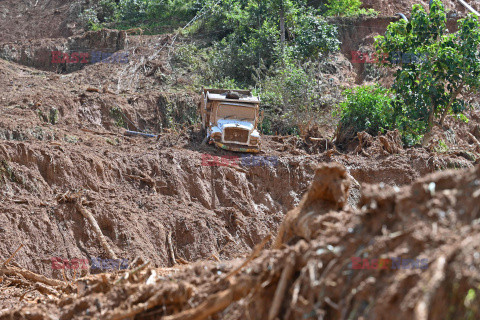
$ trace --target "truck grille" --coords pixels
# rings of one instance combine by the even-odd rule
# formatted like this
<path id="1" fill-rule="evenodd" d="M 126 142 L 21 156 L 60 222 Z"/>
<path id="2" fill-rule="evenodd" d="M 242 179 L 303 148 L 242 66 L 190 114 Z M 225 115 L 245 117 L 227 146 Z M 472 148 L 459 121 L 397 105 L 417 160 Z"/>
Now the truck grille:
<path id="1" fill-rule="evenodd" d="M 247 130 L 236 128 L 226 128 L 225 131 L 224 139 L 227 141 L 231 141 L 241 143 L 247 143 L 248 141 L 249 131 Z"/>

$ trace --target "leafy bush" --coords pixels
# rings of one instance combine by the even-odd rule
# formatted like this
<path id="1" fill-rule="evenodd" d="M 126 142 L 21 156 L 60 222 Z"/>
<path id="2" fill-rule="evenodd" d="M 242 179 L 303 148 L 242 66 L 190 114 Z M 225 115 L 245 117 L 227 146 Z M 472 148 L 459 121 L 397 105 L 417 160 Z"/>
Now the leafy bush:
<path id="1" fill-rule="evenodd" d="M 283 112 L 294 108 L 299 111 L 304 111 L 312 108 L 317 105 L 321 94 L 316 89 L 316 82 L 315 75 L 311 72 L 306 71 L 311 67 L 310 63 L 299 65 L 291 62 L 283 66 L 278 64 L 273 66 L 267 71 L 265 75 L 257 74 L 258 77 L 257 82 L 258 92 L 264 105 L 279 109 Z"/>
<path id="2" fill-rule="evenodd" d="M 329 53 L 338 50 L 339 44 L 336 27 L 327 23 L 321 16 L 316 15 L 315 9 L 307 5 L 305 0 L 186 0 L 120 0 L 117 5 L 114 0 L 103 0 L 88 12 L 96 28 L 103 23 L 113 21 L 118 28 L 166 23 L 174 25 L 183 22 L 183 26 L 194 17 L 198 18 L 186 30 L 182 31 L 182 36 L 198 37 L 196 44 L 177 45 L 172 61 L 176 71 L 167 75 L 159 71 L 153 74 L 162 85 L 183 86 L 196 90 L 202 86 L 237 88 L 257 88 L 267 112 L 264 127 L 267 132 L 272 133 L 297 134 L 299 122 L 316 117 L 314 115 L 324 104 L 325 97 L 330 95 L 323 93 L 318 76 L 320 63 L 325 60 Z M 280 32 L 280 15 L 284 16 L 285 37 L 283 42 Z"/>
<path id="3" fill-rule="evenodd" d="M 377 85 L 370 85 L 349 89 L 344 91 L 345 99 L 337 108 L 334 112 L 334 116 L 340 116 L 339 126 L 337 132 L 337 141 L 342 142 L 354 137 L 357 132 L 365 131 L 374 136 L 387 130 L 397 130 L 401 133 L 403 142 L 407 145 L 411 146 L 419 142 L 423 131 L 425 130 L 425 123 L 419 119 L 419 115 L 414 113 L 411 108 L 407 107 L 392 89 L 387 89 Z"/>
<path id="4" fill-rule="evenodd" d="M 330 59 L 319 61 L 310 61 L 300 62 L 293 59 L 283 61 L 278 61 L 268 69 L 264 66 L 256 70 L 255 80 L 257 85 L 253 93 L 259 96 L 262 102 L 262 107 L 265 111 L 265 119 L 262 125 L 262 132 L 268 134 L 299 134 L 302 128 L 308 125 L 323 127 L 327 126 L 331 128 L 331 124 L 324 124 L 325 117 L 320 114 L 329 106 L 333 105 L 340 95 L 340 88 L 332 89 L 328 74 L 335 73 L 335 69 L 329 70 Z"/>
<path id="5" fill-rule="evenodd" d="M 264 133 L 272 134 L 276 133 L 283 134 L 298 134 L 298 125 L 302 118 L 301 114 L 310 111 L 316 106 L 319 99 L 319 93 L 316 89 L 316 82 L 315 77 L 312 72 L 307 72 L 309 67 L 288 63 L 284 66 L 277 64 L 271 67 L 264 75 L 257 73 L 257 93 L 262 101 L 262 105 L 266 112 L 266 117 L 262 129 Z"/>
<path id="6" fill-rule="evenodd" d="M 382 132 L 394 129 L 395 125 L 394 120 L 394 112 L 392 92 L 389 90 L 379 86 L 364 86 L 354 89 L 348 89 L 344 91 L 345 101 L 339 104 L 336 114 L 340 116 L 339 131 L 350 132 L 355 135 L 358 132 L 365 131 L 372 135 L 377 135 L 378 132 Z"/>
<path id="7" fill-rule="evenodd" d="M 100 27 L 100 22 L 97 16 L 97 12 L 93 8 L 90 8 L 86 9 L 81 13 L 79 17 L 81 22 L 85 27 L 86 28 L 94 31 L 99 29 Z"/>
<path id="8" fill-rule="evenodd" d="M 129 23 L 133 25 L 139 24 L 147 19 L 147 15 L 148 1 L 136 0 L 120 0 L 118 4 L 118 19 L 124 22 Z"/>
<path id="9" fill-rule="evenodd" d="M 172 29 L 186 23 L 195 16 L 200 1 L 196 0 L 185 1 L 177 0 L 101 0 L 96 4 L 92 5 L 81 14 L 82 18 L 87 21 L 87 27 L 91 29 L 95 28 L 98 29 L 102 27 L 107 23 L 114 23 L 117 28 L 124 29 L 141 26 L 147 28 L 154 28 L 158 26 L 166 26 Z"/>
<path id="10" fill-rule="evenodd" d="M 294 28 L 295 40 L 294 38 L 295 49 L 301 58 L 315 58 L 326 53 L 337 50 L 340 43 L 337 37 L 337 30 L 334 26 L 326 24 L 324 21 L 317 16 L 305 13 L 301 15 L 297 18 L 297 23 Z"/>
<path id="11" fill-rule="evenodd" d="M 366 15 L 370 15 L 374 16 L 379 13 L 373 9 L 368 9 L 361 8 L 362 4 L 361 0 L 330 0 L 326 6 L 326 10 L 325 14 L 329 16 L 349 16 Z"/>
<path id="12" fill-rule="evenodd" d="M 116 19 L 118 8 L 116 2 L 113 0 L 101 0 L 98 5 L 97 10 L 97 17 L 100 23 L 115 21 L 114 20 Z"/>

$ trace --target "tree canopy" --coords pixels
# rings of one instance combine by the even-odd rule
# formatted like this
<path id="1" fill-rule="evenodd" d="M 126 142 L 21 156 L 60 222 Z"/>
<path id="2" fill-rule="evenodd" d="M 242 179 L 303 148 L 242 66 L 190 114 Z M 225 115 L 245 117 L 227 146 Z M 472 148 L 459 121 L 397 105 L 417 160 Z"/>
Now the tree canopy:
<path id="1" fill-rule="evenodd" d="M 385 35 L 376 37 L 376 47 L 379 54 L 390 54 L 389 59 L 385 63 L 388 67 L 397 68 L 395 75 L 395 80 L 392 88 L 396 94 L 396 116 L 400 125 L 410 126 L 412 133 L 428 133 L 424 142 L 428 140 L 429 134 L 435 122 L 442 124 L 447 114 L 451 113 L 465 118 L 462 113 L 466 110 L 465 96 L 469 93 L 476 91 L 480 86 L 480 33 L 478 17 L 471 15 L 458 21 L 458 32 L 448 33 L 445 9 L 440 0 L 434 0 L 428 13 L 419 5 L 414 5 L 409 23 L 403 20 L 390 24 Z M 402 59 L 398 65 L 391 53 L 398 52 L 411 54 L 412 59 Z M 417 60 L 418 56 L 423 56 L 427 59 Z M 409 118 L 410 121 L 401 121 Z"/>

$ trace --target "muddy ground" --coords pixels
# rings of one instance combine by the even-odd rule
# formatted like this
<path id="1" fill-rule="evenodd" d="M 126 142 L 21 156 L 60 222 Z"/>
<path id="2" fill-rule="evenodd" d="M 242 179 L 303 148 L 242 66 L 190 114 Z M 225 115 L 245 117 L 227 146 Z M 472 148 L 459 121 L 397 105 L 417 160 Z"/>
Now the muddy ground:
<path id="1" fill-rule="evenodd" d="M 478 224 L 480 133 L 480 110 L 472 109 L 469 124 L 449 118 L 444 128 L 436 128 L 436 139 L 427 147 L 404 148 L 393 131 L 377 139 L 363 135 L 348 143 L 334 144 L 334 125 L 310 131 L 301 136 L 264 136 L 261 155 L 279 160 L 273 166 L 250 166 L 240 162 L 226 166 L 205 166 L 205 156 L 233 156 L 229 153 L 201 143 L 203 137 L 195 120 L 200 88 L 189 88 L 188 73 L 180 73 L 170 59 L 176 47 L 189 40 L 174 35 L 133 36 L 111 29 L 84 34 L 76 29 L 75 14 L 78 5 L 50 2 L 24 2 L 16 7 L 12 1 L 2 1 L 0 26 L 5 29 L 0 42 L 0 261 L 9 263 L 0 267 L 0 319 L 200 319 L 273 319 L 280 314 L 282 319 L 370 319 L 399 318 L 434 319 L 478 316 Z M 350 64 L 349 52 L 370 46 L 372 37 L 397 17 L 383 17 L 343 22 L 341 52 L 333 57 L 332 86 L 350 86 L 367 79 L 364 66 Z M 52 64 L 49 56 L 53 50 L 105 51 L 129 54 L 127 63 Z M 53 269 L 52 257 L 67 259 L 122 258 L 129 260 L 128 270 L 99 274 L 94 270 Z M 351 257 L 428 259 L 428 268 L 377 269 L 353 270 Z M 22 31 L 8 20 L 16 12 L 18 24 L 36 20 L 38 27 Z M 158 139 L 125 136 L 126 129 L 158 134 Z M 84 213 L 90 212 L 106 240 L 104 244 Z M 281 230 L 287 230 L 288 239 L 274 240 L 287 212 L 288 217 Z M 334 191 L 344 181 L 349 188 Z M 390 14 L 399 8 L 389 8 L 382 14 Z M 264 251 L 253 249 L 263 242 Z"/>

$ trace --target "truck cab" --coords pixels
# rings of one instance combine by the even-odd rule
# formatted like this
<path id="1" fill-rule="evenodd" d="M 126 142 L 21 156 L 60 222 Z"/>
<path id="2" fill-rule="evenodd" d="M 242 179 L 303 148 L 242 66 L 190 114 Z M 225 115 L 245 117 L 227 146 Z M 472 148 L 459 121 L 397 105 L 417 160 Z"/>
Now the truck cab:
<path id="1" fill-rule="evenodd" d="M 252 96 L 251 91 L 245 90 L 203 89 L 202 100 L 200 106 L 200 112 L 202 120 L 202 128 L 206 130 L 207 139 L 218 147 L 224 149 L 239 152 L 259 152 L 260 148 L 260 134 L 257 128 L 260 119 L 260 114 L 259 110 L 260 100 L 256 97 Z"/>

